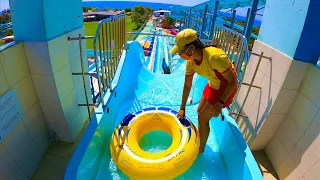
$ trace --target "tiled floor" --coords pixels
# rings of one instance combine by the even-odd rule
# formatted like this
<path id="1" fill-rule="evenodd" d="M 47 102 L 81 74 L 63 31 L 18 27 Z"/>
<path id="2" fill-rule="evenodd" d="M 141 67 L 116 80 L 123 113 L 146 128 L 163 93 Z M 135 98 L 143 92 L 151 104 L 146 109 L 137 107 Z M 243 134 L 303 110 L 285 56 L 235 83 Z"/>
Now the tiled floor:
<path id="1" fill-rule="evenodd" d="M 32 180 L 63 180 L 64 174 L 69 161 L 76 147 L 82 136 L 82 135 L 88 124 L 87 122 L 80 134 L 75 144 L 65 143 L 51 144 L 46 154 L 39 164 L 36 170 L 33 175 Z M 264 151 L 253 151 L 254 156 L 259 165 L 260 169 L 263 174 L 264 180 L 277 180 L 279 179 L 272 166 Z"/>
<path id="2" fill-rule="evenodd" d="M 69 161 L 82 136 L 83 133 L 89 123 L 88 120 L 84 127 L 77 139 L 75 143 L 71 144 L 69 143 L 65 143 L 51 144 L 47 151 L 45 155 L 39 164 L 37 169 L 36 170 L 33 175 L 32 180 L 63 180 L 65 171 Z"/>
<path id="3" fill-rule="evenodd" d="M 263 175 L 263 179 L 266 180 L 279 180 L 279 179 L 270 161 L 267 157 L 264 151 L 262 150 L 258 151 L 254 151 L 252 152 L 258 164 Z"/>

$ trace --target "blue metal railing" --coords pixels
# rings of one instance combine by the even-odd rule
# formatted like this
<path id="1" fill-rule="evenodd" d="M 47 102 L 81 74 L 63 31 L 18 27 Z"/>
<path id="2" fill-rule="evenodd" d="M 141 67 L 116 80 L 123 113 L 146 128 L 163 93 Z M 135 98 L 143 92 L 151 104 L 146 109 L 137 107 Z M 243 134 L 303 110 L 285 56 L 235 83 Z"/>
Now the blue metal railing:
<path id="1" fill-rule="evenodd" d="M 115 75 L 118 64 L 121 57 L 122 51 L 124 50 L 126 42 L 126 16 L 123 14 L 115 16 L 100 21 L 96 31 L 93 44 L 94 48 L 94 61 L 95 67 L 93 75 L 90 76 L 91 81 L 92 95 L 94 103 L 101 103 L 103 107 L 105 105 L 103 97 L 107 90 L 112 91 L 113 89 L 112 85 L 112 81 Z M 97 84 L 93 82 L 93 76 L 97 80 Z M 98 87 L 96 91 L 96 86 Z"/>
<path id="2" fill-rule="evenodd" d="M 179 20 L 182 18 L 182 14 L 184 14 L 184 28 L 191 28 L 199 32 L 199 36 L 204 39 L 203 32 L 206 32 L 205 35 L 209 38 L 207 39 L 212 39 L 212 34 L 208 33 L 209 32 L 214 32 L 213 27 L 214 29 L 216 23 L 222 23 L 223 21 L 233 29 L 234 28 L 243 32 L 243 34 L 247 37 L 248 41 L 250 37 L 257 39 L 257 35 L 252 33 L 253 24 L 257 10 L 257 6 L 262 4 L 266 4 L 264 0 L 241 0 L 241 3 L 237 3 L 237 1 L 232 0 L 228 1 L 224 0 L 212 0 L 192 7 L 186 8 L 175 8 L 171 9 L 173 15 L 177 16 Z M 241 26 L 234 23 L 235 19 L 236 12 L 235 8 L 240 7 L 246 7 L 251 5 L 251 8 L 248 8 L 248 11 L 244 27 Z M 228 12 L 232 12 L 232 21 L 230 22 L 223 19 L 224 16 L 220 10 L 225 9 L 229 9 L 227 8 L 232 8 Z M 226 14 L 226 12 L 223 13 Z M 178 29 L 181 30 L 181 28 Z"/>
<path id="3" fill-rule="evenodd" d="M 246 70 L 246 66 L 250 57 L 250 52 L 248 46 L 248 42 L 246 38 L 243 34 L 239 33 L 236 31 L 220 25 L 216 25 L 214 29 L 213 35 L 213 39 L 209 41 L 218 43 L 220 48 L 222 48 L 235 65 L 235 68 L 239 76 L 238 77 L 240 85 L 243 79 L 244 71 Z"/>

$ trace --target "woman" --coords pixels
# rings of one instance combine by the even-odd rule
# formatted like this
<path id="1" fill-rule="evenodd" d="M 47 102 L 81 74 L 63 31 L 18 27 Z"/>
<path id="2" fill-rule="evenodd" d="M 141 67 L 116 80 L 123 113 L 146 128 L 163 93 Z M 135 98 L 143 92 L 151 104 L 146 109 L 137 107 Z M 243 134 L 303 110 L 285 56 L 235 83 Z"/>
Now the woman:
<path id="1" fill-rule="evenodd" d="M 215 47 L 215 45 L 205 45 L 198 39 L 196 31 L 189 29 L 184 29 L 176 35 L 176 43 L 170 52 L 173 54 L 179 53 L 180 57 L 187 61 L 186 66 L 186 73 L 181 106 L 178 115 L 180 117 L 185 117 L 185 108 L 192 84 L 193 76 L 196 73 L 207 78 L 209 82 L 205 88 L 197 110 L 198 114 L 198 124 L 200 136 L 200 144 L 199 153 L 203 153 L 206 142 L 210 131 L 209 120 L 213 117 L 218 117 L 224 107 L 230 106 L 238 88 L 237 81 L 237 76 L 231 61 L 229 59 L 223 50 Z"/>

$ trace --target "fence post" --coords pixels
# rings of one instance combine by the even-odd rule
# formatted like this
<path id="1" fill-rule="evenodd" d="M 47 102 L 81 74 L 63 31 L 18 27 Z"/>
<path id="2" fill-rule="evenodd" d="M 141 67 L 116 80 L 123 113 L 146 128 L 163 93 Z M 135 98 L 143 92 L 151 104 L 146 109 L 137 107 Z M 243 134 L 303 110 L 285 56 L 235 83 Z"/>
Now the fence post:
<path id="1" fill-rule="evenodd" d="M 251 10 L 252 9 L 248 8 L 245 22 L 243 29 L 243 34 L 245 35 L 246 28 L 247 26 L 248 20 L 250 13 Z"/>
<path id="2" fill-rule="evenodd" d="M 210 32 L 210 38 L 208 39 L 213 39 L 214 30 L 216 18 L 217 17 L 217 13 L 218 9 L 219 1 L 216 1 L 215 3 L 214 12 L 211 25 Z"/>
<path id="3" fill-rule="evenodd" d="M 256 14 L 258 5 L 259 4 L 259 0 L 253 0 L 252 3 L 251 9 L 248 19 L 247 25 L 245 31 L 245 35 L 247 39 L 248 43 L 249 42 L 251 35 L 253 26 L 255 19 Z"/>
<path id="4" fill-rule="evenodd" d="M 230 24 L 230 29 L 234 29 L 233 28 L 235 22 L 236 10 L 233 10 L 232 17 L 231 26 Z"/>
<path id="5" fill-rule="evenodd" d="M 189 11 L 188 24 L 188 28 L 190 28 L 191 22 L 191 8 Z"/>
<path id="6" fill-rule="evenodd" d="M 205 6 L 203 18 L 202 26 L 200 34 L 200 38 L 203 38 L 203 31 L 205 30 L 206 26 L 206 16 L 208 9 L 208 4 L 205 5 Z"/>

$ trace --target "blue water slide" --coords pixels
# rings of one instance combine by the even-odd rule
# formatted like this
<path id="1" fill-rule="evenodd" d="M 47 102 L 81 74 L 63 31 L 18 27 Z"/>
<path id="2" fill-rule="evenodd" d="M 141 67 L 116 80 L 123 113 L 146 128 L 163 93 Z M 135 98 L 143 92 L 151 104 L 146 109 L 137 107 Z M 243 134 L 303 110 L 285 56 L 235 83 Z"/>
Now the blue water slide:
<path id="1" fill-rule="evenodd" d="M 177 58 L 176 69 L 170 74 L 156 74 L 149 71 L 143 63 L 144 54 L 141 45 L 137 42 L 128 42 L 128 48 L 123 52 L 113 81 L 112 82 L 114 89 L 105 96 L 106 108 L 99 106 L 93 118 L 90 122 L 69 162 L 68 166 L 65 173 L 65 179 L 87 180 L 88 179 L 114 179 L 115 176 L 119 179 L 129 179 L 116 166 L 113 162 L 110 151 L 110 142 L 113 132 L 116 127 L 128 113 L 133 113 L 145 108 L 160 106 L 178 110 L 181 104 L 181 97 L 183 89 L 185 73 L 185 61 Z M 223 112 L 225 121 L 220 116 L 211 120 L 209 125 L 212 127 L 204 153 L 198 156 L 193 165 L 184 173 L 180 175 L 177 179 L 200 179 L 204 177 L 208 179 L 249 180 L 262 180 L 263 178 L 259 168 L 239 128 L 234 119 L 230 116 L 228 111 L 224 108 Z M 193 104 L 188 103 L 186 108 L 188 117 L 197 127 L 198 123 L 197 108 L 202 95 L 202 92 L 207 82 L 206 78 L 194 76 L 193 87 L 189 97 L 193 99 Z M 159 143 L 163 140 L 159 139 Z"/>
<path id="2" fill-rule="evenodd" d="M 164 42 L 163 37 L 157 36 L 159 37 L 155 37 L 157 38 L 156 49 L 154 60 L 154 65 L 153 72 L 157 74 L 161 74 L 163 69 L 162 70 L 162 65 L 164 57 Z"/>
<path id="3" fill-rule="evenodd" d="M 169 53 L 168 44 L 168 39 L 167 37 L 163 37 L 165 45 L 164 50 L 165 58 L 164 56 L 163 63 L 163 68 L 164 74 L 170 74 L 171 72 L 170 67 L 170 63 L 169 63 L 171 60 L 171 54 Z"/>

